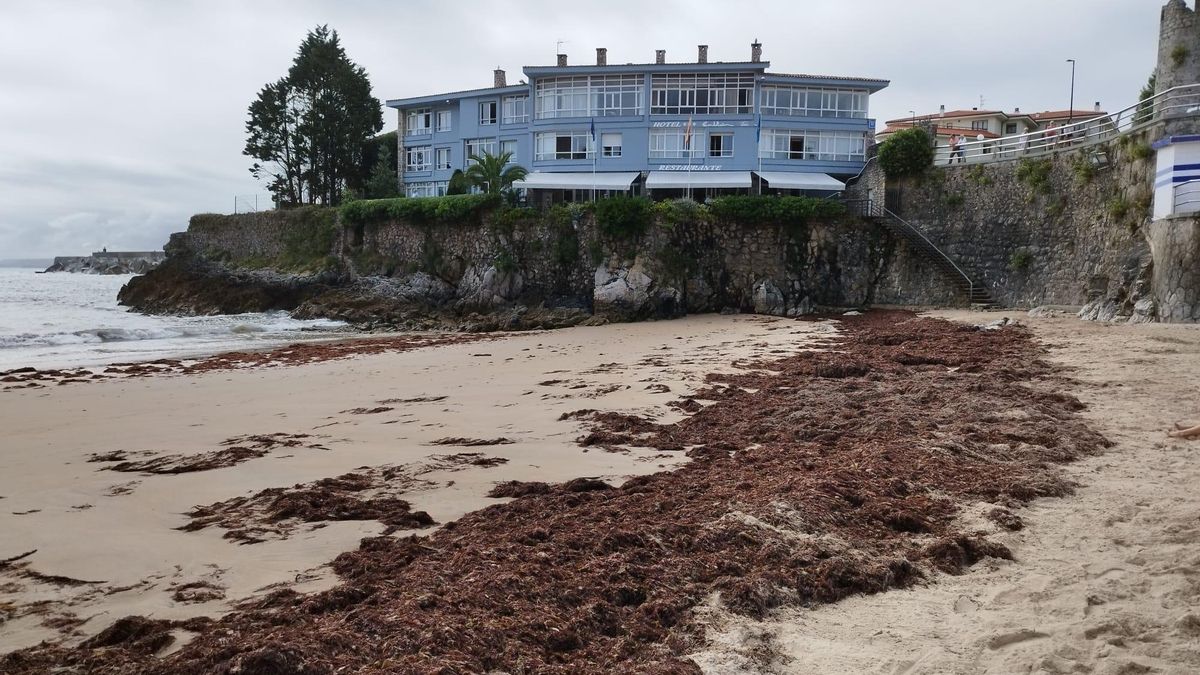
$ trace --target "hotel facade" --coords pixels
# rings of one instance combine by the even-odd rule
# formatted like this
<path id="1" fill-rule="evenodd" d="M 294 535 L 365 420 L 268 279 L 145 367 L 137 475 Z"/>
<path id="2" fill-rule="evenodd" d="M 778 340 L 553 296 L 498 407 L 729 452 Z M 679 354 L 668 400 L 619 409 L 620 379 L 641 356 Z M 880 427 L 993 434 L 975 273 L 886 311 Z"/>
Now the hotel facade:
<path id="1" fill-rule="evenodd" d="M 835 192 L 863 168 L 875 121 L 868 116 L 870 95 L 887 86 L 887 80 L 767 72 L 771 63 L 761 59 L 762 45 L 753 43 L 749 62 L 707 62 L 707 46 L 699 46 L 696 63 L 668 63 L 661 49 L 652 64 L 608 65 L 606 49 L 598 48 L 595 65 L 568 65 L 566 55 L 559 55 L 555 66 L 526 66 L 524 82 L 508 86 L 505 71 L 495 70 L 492 88 L 391 100 L 386 105 L 398 112 L 398 171 L 404 194 L 414 196 L 444 195 L 452 173 L 470 165 L 469 155 L 512 153 L 511 162 L 529 169 L 529 176 L 517 185 L 549 200 L 578 198 L 596 193 L 645 194 L 664 197 L 744 192 Z"/>

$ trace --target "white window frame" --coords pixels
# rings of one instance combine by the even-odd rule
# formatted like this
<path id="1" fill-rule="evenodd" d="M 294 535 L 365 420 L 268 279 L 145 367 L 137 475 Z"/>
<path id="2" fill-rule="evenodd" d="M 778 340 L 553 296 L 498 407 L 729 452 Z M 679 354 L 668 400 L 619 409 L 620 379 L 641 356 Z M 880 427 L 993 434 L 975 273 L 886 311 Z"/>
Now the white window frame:
<path id="1" fill-rule="evenodd" d="M 509 160 L 509 163 L 516 163 L 518 159 L 518 148 L 519 144 L 516 139 L 503 139 L 499 141 L 498 148 L 498 153 L 502 155 L 504 152 L 509 151 L 505 148 L 511 148 L 512 155 Z"/>
<path id="2" fill-rule="evenodd" d="M 616 132 L 602 132 L 601 137 L 602 157 L 617 158 L 623 156 L 623 137 L 622 133 Z"/>
<path id="3" fill-rule="evenodd" d="M 706 156 L 715 158 L 726 158 L 733 157 L 734 139 L 734 134 L 730 132 L 709 132 L 706 150 Z M 717 154 L 713 154 L 712 143 L 712 138 L 720 138 L 724 139 L 720 152 Z"/>
<path id="4" fill-rule="evenodd" d="M 751 114 L 754 110 L 754 74 L 732 72 L 728 73 L 661 73 L 652 75 L 650 115 L 662 115 Z"/>
<path id="5" fill-rule="evenodd" d="M 430 108 L 422 108 L 407 111 L 405 132 L 405 136 L 422 135 L 431 134 L 432 112 Z"/>
<path id="6" fill-rule="evenodd" d="M 807 116 L 812 117 L 844 117 L 862 119 L 867 118 L 869 99 L 868 90 L 836 88 L 807 87 L 783 85 L 764 85 L 761 90 L 760 99 L 760 111 L 766 115 Z"/>
<path id="7" fill-rule="evenodd" d="M 473 161 L 469 158 L 473 154 L 482 157 L 486 154 L 496 155 L 496 138 L 476 138 L 464 140 L 464 167 L 469 167 Z"/>
<path id="8" fill-rule="evenodd" d="M 548 77 L 535 80 L 535 119 L 546 119 L 584 117 L 639 116 L 643 114 L 644 106 L 643 96 L 645 76 L 640 74 L 612 74 Z"/>
<path id="9" fill-rule="evenodd" d="M 444 196 L 448 193 L 448 189 L 449 181 L 435 181 L 433 184 L 433 191 L 435 196 Z"/>
<path id="10" fill-rule="evenodd" d="M 406 148 L 405 172 L 428 171 L 431 169 L 431 146 L 415 146 Z"/>
<path id="11" fill-rule="evenodd" d="M 483 101 L 479 103 L 479 122 L 480 126 L 489 126 L 496 125 L 499 120 L 499 105 L 497 101 L 494 100 L 490 101 Z M 490 117 L 486 112 L 490 107 Z"/>
<path id="12" fill-rule="evenodd" d="M 503 124 L 512 124 L 527 123 L 529 120 L 529 95 L 513 95 L 502 98 L 502 118 L 501 120 Z"/>
<path id="13" fill-rule="evenodd" d="M 763 129 L 760 137 L 759 156 L 764 159 L 804 160 L 813 161 L 849 161 L 860 162 L 865 161 L 866 135 L 860 132 L 822 131 L 793 129 Z M 803 151 L 791 151 L 792 139 L 802 138 Z"/>
<path id="14" fill-rule="evenodd" d="M 406 196 L 410 198 L 430 197 L 436 195 L 435 183 L 431 181 L 421 181 L 423 182 L 406 183 L 405 188 Z"/>
<path id="15" fill-rule="evenodd" d="M 681 127 L 659 129 L 651 129 L 649 135 L 649 159 L 686 159 L 703 157 L 706 150 L 703 140 L 697 147 L 697 137 L 703 137 L 703 133 L 698 133 L 693 129 L 690 142 L 685 149 L 686 130 Z"/>
<path id="16" fill-rule="evenodd" d="M 452 130 L 452 110 L 448 109 L 436 111 L 436 130 L 439 132 L 447 132 Z"/>
<path id="17" fill-rule="evenodd" d="M 451 169 L 452 167 L 452 149 L 449 147 L 435 147 L 434 168 L 438 170 Z"/>
<path id="18" fill-rule="evenodd" d="M 591 135 L 588 131 L 552 131 L 535 134 L 535 161 L 564 160 L 576 160 L 593 159 L 595 150 L 594 143 Z M 563 138 L 569 138 L 570 150 L 559 150 L 559 141 Z"/>

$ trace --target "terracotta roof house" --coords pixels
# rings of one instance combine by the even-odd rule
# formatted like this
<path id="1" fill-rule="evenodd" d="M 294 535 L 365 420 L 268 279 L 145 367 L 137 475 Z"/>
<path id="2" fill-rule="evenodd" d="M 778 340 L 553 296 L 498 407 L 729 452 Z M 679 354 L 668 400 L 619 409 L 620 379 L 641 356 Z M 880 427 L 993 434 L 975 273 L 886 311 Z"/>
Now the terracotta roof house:
<path id="1" fill-rule="evenodd" d="M 1060 126 L 1069 122 L 1078 122 L 1108 115 L 1097 102 L 1093 110 L 1064 110 L 1022 113 L 1018 107 L 1011 112 L 999 110 L 981 110 L 977 108 L 946 111 L 944 105 L 938 113 L 920 115 L 888 120 L 883 131 L 876 134 L 876 141 L 881 142 L 895 132 L 912 127 L 916 123 L 923 126 L 928 125 L 934 130 L 938 147 L 948 147 L 950 136 L 965 135 L 970 141 L 996 139 L 1044 130 L 1052 124 Z"/>

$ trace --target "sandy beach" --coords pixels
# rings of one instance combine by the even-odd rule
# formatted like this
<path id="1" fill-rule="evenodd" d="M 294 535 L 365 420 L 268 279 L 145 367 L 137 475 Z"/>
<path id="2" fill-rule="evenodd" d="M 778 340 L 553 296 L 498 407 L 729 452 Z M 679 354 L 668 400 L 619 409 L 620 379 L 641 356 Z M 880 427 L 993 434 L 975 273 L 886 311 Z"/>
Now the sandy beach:
<path id="1" fill-rule="evenodd" d="M 1 392 L 0 424 L 5 436 L 0 478 L 0 560 L 36 550 L 21 562 L 37 573 L 99 583 L 61 583 L 0 574 L 0 654 L 45 640 L 93 634 L 117 618 L 133 614 L 175 619 L 220 614 L 238 601 L 283 587 L 309 592 L 336 583 L 326 563 L 384 528 L 375 520 L 329 522 L 249 546 L 225 539 L 220 527 L 181 533 L 191 508 L 264 490 L 338 476 L 360 467 L 408 467 L 421 483 L 405 490 L 407 500 L 441 524 L 497 501 L 484 496 L 498 482 L 514 480 L 560 482 L 585 475 L 619 481 L 687 461 L 685 456 L 645 451 L 614 453 L 577 447 L 580 423 L 559 416 L 578 409 L 651 411 L 664 423 L 683 416 L 664 404 L 698 387 L 707 372 L 732 371 L 734 362 L 793 353 L 833 330 L 832 325 L 755 317 L 704 316 L 684 320 L 490 336 L 473 341 L 401 352 L 363 355 L 294 367 L 265 367 L 261 360 L 204 373 L 113 379 Z M 224 468 L 170 475 L 109 470 L 116 462 L 88 462 L 90 457 L 118 452 L 131 459 L 213 453 L 229 440 L 268 434 L 306 435 L 297 447 L 277 447 L 264 456 Z M 437 457 L 467 451 L 508 460 L 492 467 L 442 462 Z M 173 598 L 180 585 L 211 584 L 216 599 L 188 602 Z M 455 436 L 466 440 L 506 438 L 512 443 L 477 447 L 433 444 Z"/>
<path id="2" fill-rule="evenodd" d="M 789 397 L 801 380 L 763 373 L 763 364 L 828 349 L 846 322 L 703 315 L 683 320 L 489 336 L 295 365 L 236 364 L 207 371 L 113 378 L 0 392 L 0 422 L 6 433 L 0 480 L 0 561 L 0 654 L 51 639 L 69 648 L 128 614 L 173 621 L 220 616 L 249 601 L 271 611 L 285 589 L 331 598 L 341 578 L 360 588 L 352 552 L 387 531 L 394 541 L 462 518 L 463 540 L 490 517 L 505 517 L 488 493 L 498 486 L 597 478 L 610 485 L 684 465 L 696 468 L 696 484 L 722 476 L 702 471 L 707 462 L 728 462 L 721 444 L 743 436 L 737 417 L 777 399 L 718 400 L 724 391 L 752 397 L 770 385 Z M 807 394 L 849 414 L 841 421 L 810 400 L 812 416 L 773 433 L 825 442 L 839 434 L 900 438 L 907 422 L 883 419 L 872 427 L 851 426 L 885 411 L 853 398 L 873 387 L 930 402 L 931 428 L 909 428 L 916 446 L 952 441 L 970 457 L 1010 433 L 1007 463 L 972 465 L 980 474 L 946 472 L 942 492 L 904 489 L 958 461 L 930 456 L 928 469 L 915 468 L 899 448 L 893 476 L 863 475 L 864 484 L 900 491 L 873 506 L 870 487 L 837 489 L 858 509 L 825 511 L 829 502 L 779 496 L 796 476 L 766 490 L 743 476 L 744 497 L 721 496 L 718 521 L 767 552 L 784 544 L 816 555 L 813 572 L 828 573 L 821 560 L 855 559 L 854 580 L 827 591 L 774 591 L 771 561 L 742 564 L 744 582 L 721 581 L 694 613 L 702 638 L 665 643 L 710 673 L 826 673 L 1193 672 L 1200 667 L 1200 563 L 1197 525 L 1200 442 L 1166 438 L 1172 422 L 1199 417 L 1200 331 L 1192 326 L 1109 326 L 1065 317 L 1032 319 L 1021 313 L 937 312 L 935 316 L 976 325 L 1009 316 L 1028 327 L 1050 370 L 1030 361 L 1034 379 L 994 358 L 993 397 L 956 427 L 951 403 L 937 404 L 937 378 L 978 367 L 971 343 L 927 355 L 910 341 L 881 380 L 845 346 L 807 370 L 828 387 Z M 383 516 L 363 519 L 244 519 L 246 509 L 261 516 L 271 489 L 307 486 L 351 475 Z M 1031 440 L 1056 427 L 1067 444 L 1026 458 Z M 1022 341 L 995 331 L 995 353 L 1024 359 Z M 164 657 L 182 648 L 192 633 L 173 625 L 174 643 L 150 651 Z M 604 513 L 602 504 L 566 494 L 556 504 Z M 636 414 L 596 426 L 579 410 Z M 988 488 L 1009 471 L 1032 489 Z M 1005 386 L 1036 393 L 1034 402 L 1004 399 Z M 764 417 L 802 415 L 795 402 Z M 823 450 L 801 463 L 820 474 Z M 961 560 L 945 558 L 941 542 L 951 540 Z M 1099 449 L 1084 423 L 1113 443 Z M 984 444 L 964 440 L 992 423 Z M 754 444 L 733 456 L 756 461 Z M 1075 410 L 1062 395 L 1078 397 L 1087 407 Z M 550 652 L 578 648 L 569 640 Z"/>

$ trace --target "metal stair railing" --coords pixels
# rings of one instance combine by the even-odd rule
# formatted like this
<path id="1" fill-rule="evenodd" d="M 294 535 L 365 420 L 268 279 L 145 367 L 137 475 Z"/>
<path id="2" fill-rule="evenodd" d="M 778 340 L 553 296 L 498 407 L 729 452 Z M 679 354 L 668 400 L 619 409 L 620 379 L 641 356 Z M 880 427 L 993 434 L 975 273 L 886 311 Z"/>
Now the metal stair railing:
<path id="1" fill-rule="evenodd" d="M 917 228 L 877 201 L 869 199 L 844 201 L 848 210 L 861 216 L 883 219 L 889 229 L 899 230 L 901 235 L 911 242 L 915 243 L 943 269 L 958 277 L 958 281 L 966 287 L 968 300 L 973 303 L 980 298 L 986 298 L 986 302 L 978 304 L 992 304 L 992 299 L 984 288 L 976 284 L 970 275 L 968 274 Z"/>

